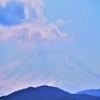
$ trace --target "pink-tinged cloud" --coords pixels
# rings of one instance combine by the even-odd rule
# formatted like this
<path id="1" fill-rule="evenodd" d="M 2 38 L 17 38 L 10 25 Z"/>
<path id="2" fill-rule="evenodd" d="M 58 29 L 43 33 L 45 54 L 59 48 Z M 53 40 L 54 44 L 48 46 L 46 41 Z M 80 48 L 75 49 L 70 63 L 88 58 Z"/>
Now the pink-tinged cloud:
<path id="1" fill-rule="evenodd" d="M 48 41 L 58 40 L 62 40 L 65 36 L 67 40 L 69 38 L 67 34 L 68 33 L 61 32 L 59 29 L 59 25 L 57 24 L 63 24 L 63 21 L 61 20 L 56 22 L 48 23 L 47 22 L 48 19 L 44 16 L 43 11 L 43 0 L 6 0 L 2 1 L 0 0 L 0 4 L 5 7 L 8 2 L 12 2 L 13 1 L 17 3 L 21 3 L 23 6 L 25 14 L 25 19 L 23 23 L 17 25 L 7 26 L 0 25 L 0 42 L 12 42 L 16 44 L 19 48 L 34 47 L 35 44 L 39 42 L 40 43 L 44 44 L 48 43 Z"/>

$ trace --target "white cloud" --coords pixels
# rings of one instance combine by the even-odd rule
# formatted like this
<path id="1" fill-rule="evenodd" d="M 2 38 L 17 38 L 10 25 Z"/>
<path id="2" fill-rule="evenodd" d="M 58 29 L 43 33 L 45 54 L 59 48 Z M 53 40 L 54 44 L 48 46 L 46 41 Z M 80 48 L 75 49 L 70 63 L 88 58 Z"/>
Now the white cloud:
<path id="1" fill-rule="evenodd" d="M 5 7 L 7 3 L 11 1 L 12 0 L 0 0 L 0 5 L 4 7 Z"/>
<path id="2" fill-rule="evenodd" d="M 67 33 L 61 32 L 59 29 L 57 24 L 62 23 L 64 22 L 62 20 L 58 21 L 55 23 L 56 22 L 51 23 L 47 23 L 47 18 L 44 16 L 43 11 L 43 0 L 0 0 L 0 4 L 3 6 L 6 6 L 7 2 L 11 2 L 14 3 L 11 1 L 16 1 L 18 3 L 22 3 L 22 4 L 24 8 L 25 15 L 25 19 L 24 22 L 18 25 L 6 26 L 0 25 L 0 41 L 3 42 L 8 41 L 12 41 L 16 44 L 21 48 L 32 46 L 33 46 L 38 42 L 44 43 L 48 41 L 49 40 L 62 39 L 63 37 L 67 37 Z"/>

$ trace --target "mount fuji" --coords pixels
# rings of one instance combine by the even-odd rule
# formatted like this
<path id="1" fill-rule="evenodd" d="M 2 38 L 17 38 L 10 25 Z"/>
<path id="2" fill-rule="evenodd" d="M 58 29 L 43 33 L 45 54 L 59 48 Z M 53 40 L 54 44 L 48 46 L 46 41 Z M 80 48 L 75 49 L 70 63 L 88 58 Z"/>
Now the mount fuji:
<path id="1" fill-rule="evenodd" d="M 66 53 L 54 51 L 35 51 L 33 52 L 28 54 L 18 60 L 4 66 L 0 67 L 0 85 L 3 89 L 4 92 L 5 90 L 5 94 L 8 94 L 10 91 L 10 93 L 16 90 L 31 86 L 35 86 L 46 85 L 55 86 L 73 93 L 84 89 L 95 88 L 99 88 L 100 86 L 100 74 L 98 74 L 92 70 L 91 70 L 82 63 L 80 61 L 76 60 L 72 57 L 66 54 Z M 0 92 L 2 92 L 1 90 Z"/>

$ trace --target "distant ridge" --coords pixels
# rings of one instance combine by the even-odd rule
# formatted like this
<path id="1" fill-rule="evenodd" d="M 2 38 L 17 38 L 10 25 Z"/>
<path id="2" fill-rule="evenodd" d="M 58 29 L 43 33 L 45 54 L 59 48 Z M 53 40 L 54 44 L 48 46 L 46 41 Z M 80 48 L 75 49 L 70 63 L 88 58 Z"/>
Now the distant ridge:
<path id="1" fill-rule="evenodd" d="M 0 97 L 0 100 L 100 100 L 100 97 L 85 95 L 87 94 L 71 94 L 58 88 L 49 86 L 39 86 L 41 87 L 37 87 L 35 88 L 31 87 L 24 89 L 14 92 L 13 93 L 6 96 L 4 96 Z"/>
<path id="2" fill-rule="evenodd" d="M 75 93 L 78 94 L 86 94 L 94 96 L 99 96 L 100 98 L 100 89 L 89 89 L 91 90 L 86 90 Z"/>

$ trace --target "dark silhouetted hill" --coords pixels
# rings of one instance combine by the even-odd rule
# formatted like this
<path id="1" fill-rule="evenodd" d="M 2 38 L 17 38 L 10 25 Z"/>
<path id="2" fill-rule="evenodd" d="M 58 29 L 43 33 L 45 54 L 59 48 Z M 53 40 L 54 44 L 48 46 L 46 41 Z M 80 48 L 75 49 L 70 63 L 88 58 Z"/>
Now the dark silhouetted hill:
<path id="1" fill-rule="evenodd" d="M 91 90 L 87 90 L 81 91 L 75 94 L 86 94 L 94 96 L 99 96 L 100 98 L 100 89 L 89 89 Z"/>
<path id="2" fill-rule="evenodd" d="M 84 94 L 71 94 L 60 89 L 55 87 L 45 86 L 41 86 L 36 88 L 31 87 L 17 91 L 11 94 L 6 96 L 0 97 L 0 100 L 100 100 L 100 97 L 97 97 Z"/>
<path id="3" fill-rule="evenodd" d="M 7 96 L 4 96 L 0 98 L 0 100 L 59 100 L 57 99 L 62 98 L 66 96 L 70 96 L 70 93 L 64 91 L 60 89 L 53 87 L 45 86 L 41 86 L 36 88 L 29 87 L 29 88 L 18 91 L 15 92 Z"/>
<path id="4" fill-rule="evenodd" d="M 77 100 L 77 99 L 70 97 L 66 96 L 64 97 L 63 97 L 57 100 Z"/>
<path id="5" fill-rule="evenodd" d="M 100 97 L 93 96 L 85 94 L 77 94 L 79 95 L 74 95 L 72 96 L 78 100 L 100 100 Z"/>

